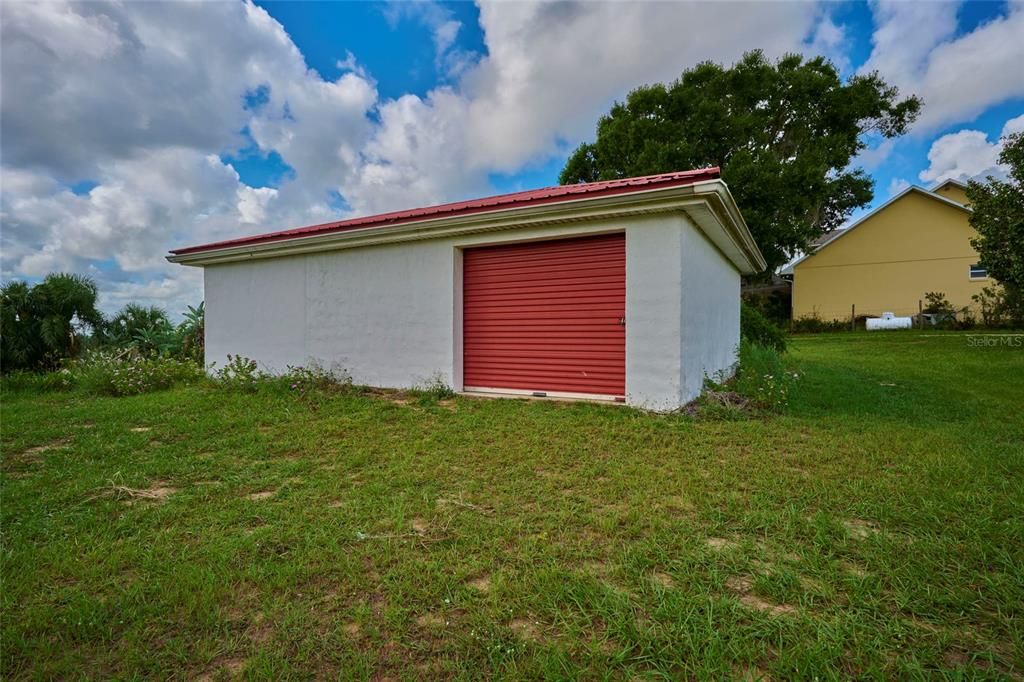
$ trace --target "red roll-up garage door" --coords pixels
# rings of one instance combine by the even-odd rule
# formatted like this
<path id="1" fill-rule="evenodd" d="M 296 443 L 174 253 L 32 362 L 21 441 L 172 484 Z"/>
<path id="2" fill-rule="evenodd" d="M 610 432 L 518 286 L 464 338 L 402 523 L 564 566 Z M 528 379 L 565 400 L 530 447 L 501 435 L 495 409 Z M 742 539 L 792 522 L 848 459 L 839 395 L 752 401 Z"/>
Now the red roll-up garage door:
<path id="1" fill-rule="evenodd" d="M 625 236 L 617 234 L 467 249 L 464 253 L 464 385 L 466 389 L 512 389 L 542 392 L 595 394 L 620 397 L 625 395 Z"/>

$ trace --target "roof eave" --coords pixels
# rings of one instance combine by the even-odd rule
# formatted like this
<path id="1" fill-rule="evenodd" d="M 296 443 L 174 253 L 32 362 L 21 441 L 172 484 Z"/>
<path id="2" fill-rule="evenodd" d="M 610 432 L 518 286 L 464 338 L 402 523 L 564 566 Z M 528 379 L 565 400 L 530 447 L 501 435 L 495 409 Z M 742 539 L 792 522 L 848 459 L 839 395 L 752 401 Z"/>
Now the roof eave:
<path id="1" fill-rule="evenodd" d="M 691 184 L 657 188 L 598 197 L 583 197 L 545 204 L 520 206 L 465 215 L 432 217 L 391 226 L 374 226 L 331 233 L 308 235 L 262 243 L 226 247 L 167 256 L 167 261 L 184 265 L 202 266 L 350 248 L 394 242 L 421 240 L 485 232 L 620 216 L 635 215 L 682 210 L 688 214 L 744 275 L 763 271 L 765 263 L 725 183 L 716 179 Z M 707 214 L 698 212 L 697 205 L 711 207 Z"/>

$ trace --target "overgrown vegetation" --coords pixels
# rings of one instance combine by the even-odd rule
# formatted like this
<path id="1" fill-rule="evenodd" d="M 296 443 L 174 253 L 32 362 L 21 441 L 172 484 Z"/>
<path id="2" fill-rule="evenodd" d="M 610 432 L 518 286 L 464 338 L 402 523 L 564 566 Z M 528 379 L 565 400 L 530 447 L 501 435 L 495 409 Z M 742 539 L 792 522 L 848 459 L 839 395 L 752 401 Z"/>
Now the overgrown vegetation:
<path id="1" fill-rule="evenodd" d="M 799 373 L 783 412 L 755 419 L 708 420 L 587 404 L 457 398 L 427 406 L 383 392 L 325 391 L 317 409 L 300 409 L 288 387 L 229 392 L 206 382 L 118 399 L 23 391 L 4 395 L 0 486 L 3 551 L 0 555 L 0 662 L 6 679 L 290 678 L 497 679 L 1015 679 L 1024 665 L 1020 624 L 1024 619 L 1024 414 L 1019 408 L 1024 352 L 1011 346 L 973 347 L 969 335 L 931 331 L 891 335 L 852 334 L 793 337 L 784 361 Z"/>
<path id="2" fill-rule="evenodd" d="M 22 369 L 53 370 L 65 359 L 77 357 L 84 349 L 84 339 L 103 328 L 104 321 L 96 306 L 98 293 L 95 283 L 87 277 L 55 272 L 33 286 L 21 281 L 9 281 L 0 288 L 0 352 L 4 372 Z"/>
<path id="3" fill-rule="evenodd" d="M 744 302 L 741 306 L 741 342 L 738 351 L 738 363 L 734 375 L 724 378 L 707 376 L 702 394 L 694 403 L 683 408 L 684 413 L 707 419 L 744 419 L 760 411 L 781 412 L 786 407 L 792 389 L 800 375 L 791 369 L 785 355 L 788 346 L 785 333 L 765 317 L 758 309 Z"/>
<path id="4" fill-rule="evenodd" d="M 780 352 L 784 352 L 787 346 L 785 332 L 778 326 L 772 322 L 758 309 L 744 302 L 741 306 L 741 337 L 751 343 Z"/>
<path id="5" fill-rule="evenodd" d="M 23 370 L 45 372 L 61 368 L 74 371 L 73 363 L 88 352 L 97 350 L 111 353 L 122 360 L 130 356 L 133 362 L 150 361 L 149 368 L 160 368 L 157 358 L 190 361 L 201 366 L 204 359 L 204 304 L 188 308 L 179 324 L 173 324 L 164 309 L 129 303 L 108 320 L 97 309 L 98 295 L 95 283 L 89 277 L 54 272 L 32 287 L 23 281 L 10 281 L 0 288 L 0 341 L 3 363 L 0 371 L 7 373 Z"/>
<path id="6" fill-rule="evenodd" d="M 825 320 L 817 315 L 810 315 L 791 320 L 789 326 L 790 332 L 795 334 L 804 333 L 827 333 L 849 331 L 852 329 L 849 321 L 835 320 Z"/>
<path id="7" fill-rule="evenodd" d="M 735 391 L 746 397 L 758 406 L 773 411 L 781 411 L 787 406 L 791 394 L 799 378 L 799 374 L 778 350 L 774 348 L 747 341 L 741 344 L 740 355 L 740 363 L 735 381 Z"/>

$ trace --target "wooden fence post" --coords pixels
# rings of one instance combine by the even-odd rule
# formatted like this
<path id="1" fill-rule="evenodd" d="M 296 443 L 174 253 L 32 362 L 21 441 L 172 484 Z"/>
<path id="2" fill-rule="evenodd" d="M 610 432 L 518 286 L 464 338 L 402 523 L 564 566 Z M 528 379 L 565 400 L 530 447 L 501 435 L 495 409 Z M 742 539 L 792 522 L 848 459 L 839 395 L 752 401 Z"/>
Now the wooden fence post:
<path id="1" fill-rule="evenodd" d="M 855 320 L 856 322 L 855 304 L 851 304 L 851 331 L 856 331 Z"/>
<path id="2" fill-rule="evenodd" d="M 923 305 L 921 300 L 919 298 L 919 330 L 923 331 L 924 327 L 923 309 Z"/>

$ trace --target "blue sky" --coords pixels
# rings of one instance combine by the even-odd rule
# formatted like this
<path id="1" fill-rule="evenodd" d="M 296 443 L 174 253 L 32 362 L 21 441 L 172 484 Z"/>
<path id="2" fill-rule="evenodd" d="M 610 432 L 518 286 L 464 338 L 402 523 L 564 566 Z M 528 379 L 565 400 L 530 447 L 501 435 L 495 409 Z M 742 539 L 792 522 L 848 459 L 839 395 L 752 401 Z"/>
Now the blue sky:
<path id="1" fill-rule="evenodd" d="M 447 80 L 435 67 L 433 37 L 428 26 L 412 17 L 400 15 L 383 2 L 347 3 L 308 2 L 257 2 L 282 24 L 305 57 L 307 64 L 328 79 L 337 78 L 342 72 L 337 63 L 353 53 L 377 82 L 381 97 L 396 98 L 408 93 L 424 96 Z M 906 138 L 900 143 L 898 152 L 871 170 L 878 189 L 872 206 L 884 201 L 892 184 L 915 178 L 927 167 L 927 154 L 931 139 L 920 137 Z M 847 27 L 850 40 L 845 52 L 850 61 L 846 73 L 855 72 L 871 55 L 873 26 L 871 8 L 865 2 L 841 2 L 828 9 L 834 21 Z M 565 160 L 561 155 L 529 164 L 513 173 L 492 173 L 487 177 L 496 192 L 507 192 L 554 184 Z M 278 154 L 262 155 L 252 148 L 248 153 L 225 156 L 249 185 L 275 187 L 292 172 Z M 461 22 L 457 43 L 467 51 L 483 56 L 487 49 L 480 26 L 478 6 L 468 2 L 438 3 Z M 989 108 L 975 119 L 945 126 L 935 137 L 964 128 L 964 124 L 997 138 L 1006 120 L 1024 111 L 1024 100 L 1014 99 Z M 1007 5 L 997 2 L 964 3 L 957 13 L 957 28 L 954 37 L 966 35 L 981 25 L 1007 14 Z"/>
<path id="2" fill-rule="evenodd" d="M 348 53 L 359 54 L 359 60 L 377 81 L 381 96 L 394 98 L 410 92 L 422 96 L 446 80 L 434 65 L 434 50 L 430 28 L 411 17 L 395 17 L 387 3 L 257 2 L 283 25 L 306 58 L 307 64 L 329 79 L 341 74 L 337 65 Z M 908 136 L 901 141 L 896 152 L 880 165 L 870 170 L 876 184 L 875 206 L 885 201 L 892 185 L 902 180 L 922 185 L 918 175 L 928 167 L 927 152 L 933 139 L 969 126 L 997 139 L 1007 119 L 1024 113 L 1024 99 L 1015 98 L 989 108 L 975 118 L 944 126 L 928 137 Z M 827 9 L 834 21 L 848 28 L 850 43 L 844 52 L 851 61 L 847 73 L 854 72 L 871 57 L 873 25 L 871 9 L 866 2 L 840 2 Z M 488 176 L 495 192 L 508 192 L 555 184 L 564 161 L 562 155 L 530 164 L 514 173 L 493 173 Z M 462 48 L 480 55 L 487 54 L 477 6 L 469 2 L 439 3 L 463 24 L 457 39 Z M 958 7 L 955 39 L 1007 13 L 1009 7 L 1003 2 L 967 2 Z M 275 186 L 288 169 L 276 155 L 265 160 L 254 154 L 233 165 L 248 183 Z"/>
<path id="3" fill-rule="evenodd" d="M 168 248 L 349 216 L 554 184 L 568 152 L 594 134 L 596 119 L 637 84 L 666 81 L 703 59 L 729 63 L 753 47 L 775 56 L 791 51 L 828 56 L 847 76 L 870 69 L 925 100 L 925 112 L 908 135 L 870 150 L 857 160 L 875 178 L 875 206 L 909 183 L 928 185 L 947 177 L 968 178 L 1003 172 L 996 162 L 1000 134 L 1024 128 L 1024 40 L 1024 3 L 1016 2 L 672 3 L 267 2 L 72 4 L 4 3 L 2 27 L 2 276 L 35 279 L 52 270 L 75 270 L 97 278 L 107 311 L 134 300 L 178 310 L 201 299 L 201 272 L 165 263 Z"/>

